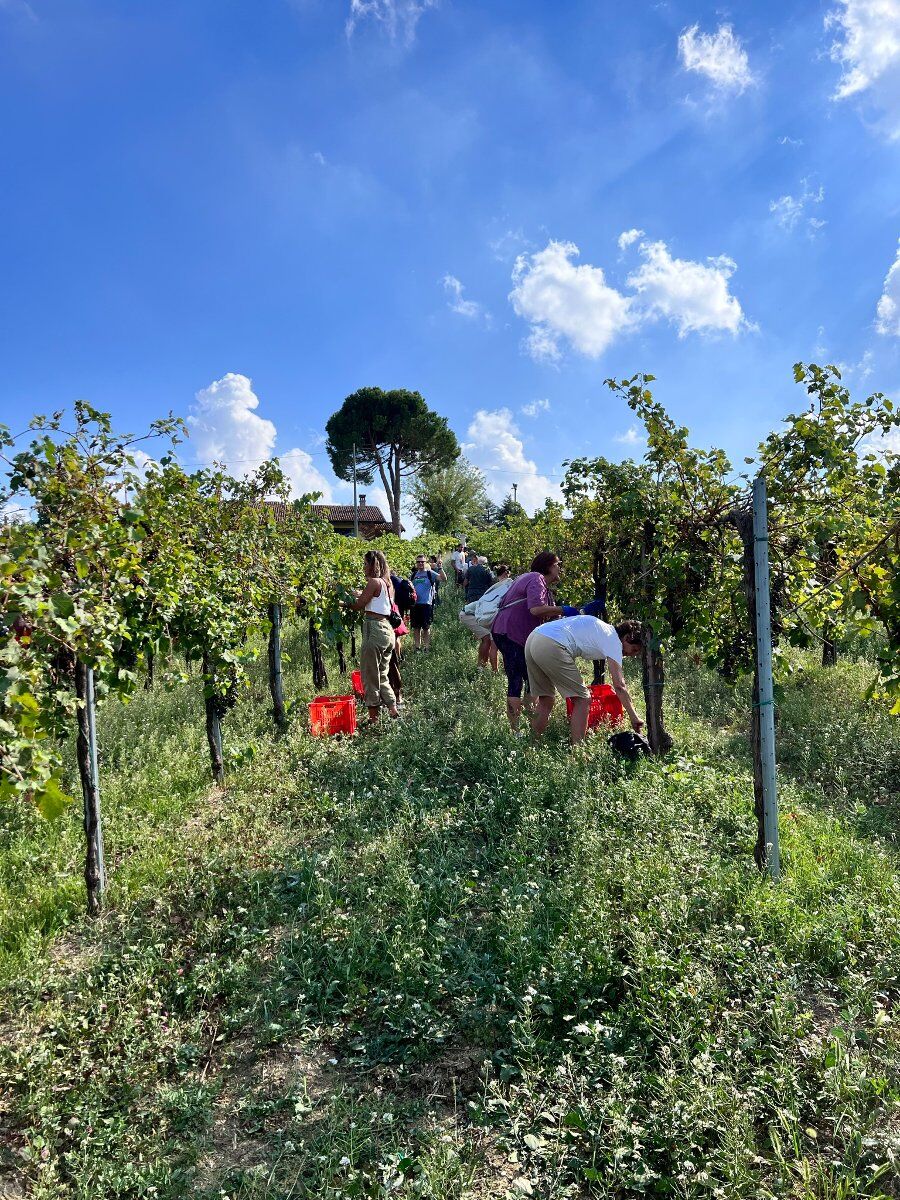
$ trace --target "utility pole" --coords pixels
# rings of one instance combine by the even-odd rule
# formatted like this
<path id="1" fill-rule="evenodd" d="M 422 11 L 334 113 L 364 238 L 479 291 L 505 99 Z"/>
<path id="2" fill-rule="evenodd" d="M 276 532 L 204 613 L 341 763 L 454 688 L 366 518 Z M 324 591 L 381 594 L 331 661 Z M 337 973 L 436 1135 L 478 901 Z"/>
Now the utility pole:
<path id="1" fill-rule="evenodd" d="M 357 540 L 359 536 L 358 502 L 357 493 L 357 462 L 356 445 L 354 442 L 353 447 L 353 486 L 354 508 L 354 536 Z"/>
<path id="2" fill-rule="evenodd" d="M 767 497 L 765 479 L 761 473 L 753 482 L 753 520 L 756 620 L 759 734 L 764 807 L 764 833 L 766 845 L 766 865 L 773 881 L 780 879 L 780 863 L 776 771 L 770 599 L 770 580 L 767 525 Z"/>
<path id="3" fill-rule="evenodd" d="M 514 482 L 512 484 L 513 500 L 514 504 L 517 504 L 517 492 L 518 484 Z"/>

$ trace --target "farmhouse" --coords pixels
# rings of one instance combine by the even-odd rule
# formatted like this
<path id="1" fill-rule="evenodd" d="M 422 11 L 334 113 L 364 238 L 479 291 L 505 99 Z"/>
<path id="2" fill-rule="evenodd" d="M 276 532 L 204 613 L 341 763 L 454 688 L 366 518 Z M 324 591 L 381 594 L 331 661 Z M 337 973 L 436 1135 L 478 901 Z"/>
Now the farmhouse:
<path id="1" fill-rule="evenodd" d="M 360 539 L 371 540 L 383 534 L 391 531 L 391 523 L 384 515 L 380 507 L 366 504 L 366 495 L 360 493 L 358 507 L 358 525 Z M 354 536 L 354 505 L 311 505 L 311 512 L 328 520 L 336 532 L 344 536 Z M 281 502 L 266 501 L 266 505 L 273 510 L 277 519 L 282 518 L 288 506 Z"/>

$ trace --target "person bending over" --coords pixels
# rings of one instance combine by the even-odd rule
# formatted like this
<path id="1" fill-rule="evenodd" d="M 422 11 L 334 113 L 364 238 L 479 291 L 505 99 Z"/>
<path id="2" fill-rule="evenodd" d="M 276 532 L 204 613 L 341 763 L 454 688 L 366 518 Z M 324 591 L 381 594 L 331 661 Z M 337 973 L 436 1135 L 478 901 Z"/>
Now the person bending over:
<path id="1" fill-rule="evenodd" d="M 540 737 L 547 727 L 557 692 L 573 701 L 569 722 L 571 743 L 575 744 L 584 738 L 587 730 L 591 696 L 576 659 L 582 657 L 591 660 L 606 659 L 613 688 L 628 714 L 633 730 L 640 733 L 644 724 L 637 714 L 625 681 L 622 667 L 623 657 L 634 657 L 642 653 L 643 637 L 640 622 L 624 621 L 614 626 L 590 615 L 576 615 L 550 621 L 534 629 L 526 641 L 525 654 L 531 694 L 538 699 L 532 727 L 535 737 Z"/>

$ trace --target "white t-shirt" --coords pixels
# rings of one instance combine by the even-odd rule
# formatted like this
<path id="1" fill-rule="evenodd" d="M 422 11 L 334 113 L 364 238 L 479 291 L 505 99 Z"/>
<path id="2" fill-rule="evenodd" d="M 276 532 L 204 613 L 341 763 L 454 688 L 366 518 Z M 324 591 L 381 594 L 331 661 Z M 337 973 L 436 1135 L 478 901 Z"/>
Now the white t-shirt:
<path id="1" fill-rule="evenodd" d="M 609 659 L 621 665 L 623 656 L 622 643 L 613 626 L 590 615 L 580 615 L 558 619 L 542 624 L 536 628 L 531 636 L 546 636 L 571 650 L 573 655 L 592 660 Z"/>
<path id="2" fill-rule="evenodd" d="M 453 562 L 456 569 L 464 569 L 466 561 L 464 553 L 460 551 L 454 551 L 451 556 Z"/>

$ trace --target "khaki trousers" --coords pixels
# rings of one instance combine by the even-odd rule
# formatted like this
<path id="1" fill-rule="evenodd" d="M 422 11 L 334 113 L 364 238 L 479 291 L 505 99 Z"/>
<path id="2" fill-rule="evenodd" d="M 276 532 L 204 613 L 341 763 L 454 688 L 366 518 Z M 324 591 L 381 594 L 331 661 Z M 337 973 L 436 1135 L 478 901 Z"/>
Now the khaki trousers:
<path id="1" fill-rule="evenodd" d="M 363 622 L 363 632 L 360 659 L 360 669 L 365 691 L 365 703 L 370 708 L 376 708 L 382 705 L 392 709 L 396 704 L 396 698 L 388 679 L 392 653 L 395 642 L 395 634 L 387 619 L 373 619 L 366 617 Z"/>
<path id="2" fill-rule="evenodd" d="M 529 636 L 525 646 L 525 655 L 531 694 L 535 696 L 553 696 L 556 690 L 564 697 L 590 699 L 590 692 L 584 681 L 575 656 L 570 649 L 536 630 Z"/>

